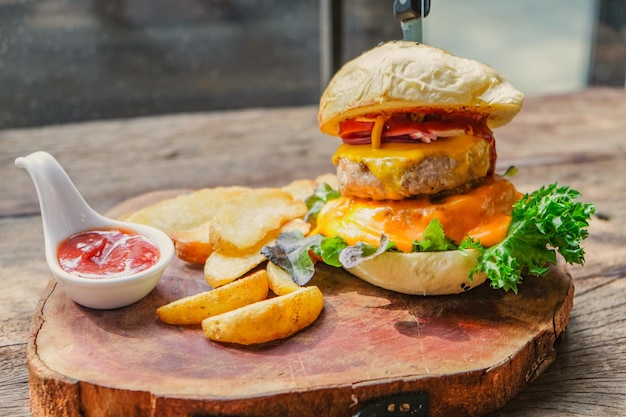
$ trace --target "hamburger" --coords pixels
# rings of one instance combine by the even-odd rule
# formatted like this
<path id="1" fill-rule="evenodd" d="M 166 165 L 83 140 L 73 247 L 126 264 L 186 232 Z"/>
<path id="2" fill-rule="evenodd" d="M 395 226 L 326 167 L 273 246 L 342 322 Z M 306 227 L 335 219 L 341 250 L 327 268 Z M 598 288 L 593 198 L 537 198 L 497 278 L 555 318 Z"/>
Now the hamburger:
<path id="1" fill-rule="evenodd" d="M 318 119 L 321 132 L 343 140 L 332 159 L 337 171 L 337 191 L 324 184 L 307 200 L 310 210 L 307 218 L 315 225 L 309 236 L 285 235 L 280 237 L 275 247 L 263 250 L 269 259 L 288 270 L 296 282 L 303 284 L 313 275 L 315 269 L 306 261 L 309 256 L 333 266 L 345 268 L 354 275 L 379 287 L 407 294 L 439 295 L 461 293 L 488 281 L 492 287 L 516 291 L 524 272 L 545 275 L 559 252 L 569 263 L 583 263 L 585 254 L 580 244 L 587 236 L 587 225 L 594 206 L 577 202 L 579 192 L 554 184 L 527 195 L 520 193 L 506 175 L 496 173 L 497 152 L 493 129 L 510 122 L 522 108 L 524 96 L 494 68 L 476 61 L 455 56 L 441 49 L 409 41 L 394 41 L 379 45 L 344 65 L 333 77 L 321 97 Z"/>

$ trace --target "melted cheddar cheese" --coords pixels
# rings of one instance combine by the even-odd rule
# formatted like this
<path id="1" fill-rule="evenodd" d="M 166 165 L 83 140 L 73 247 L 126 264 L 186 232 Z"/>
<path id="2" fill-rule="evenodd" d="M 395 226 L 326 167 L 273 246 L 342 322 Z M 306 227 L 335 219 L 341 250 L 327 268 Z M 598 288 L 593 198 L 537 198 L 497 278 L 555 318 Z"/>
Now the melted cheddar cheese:
<path id="1" fill-rule="evenodd" d="M 357 145 L 341 144 L 332 159 L 335 166 L 343 158 L 366 167 L 385 187 L 388 198 L 399 199 L 406 197 L 404 186 L 401 180 L 406 172 L 415 175 L 416 169 L 423 161 L 439 159 L 441 167 L 435 174 L 439 176 L 445 176 L 445 181 L 452 187 L 459 186 L 469 181 L 486 176 L 489 171 L 491 162 L 490 151 L 490 144 L 482 138 L 476 136 L 462 135 L 438 139 L 430 143 L 415 141 L 415 143 L 385 143 L 379 148 L 374 148 L 369 145 Z"/>
<path id="2" fill-rule="evenodd" d="M 483 246 L 491 246 L 503 240 L 506 235 L 511 219 L 510 213 L 513 204 L 522 196 L 507 179 L 495 176 L 480 186 L 466 193 L 450 196 L 434 204 L 427 198 L 392 201 L 377 201 L 365 199 L 352 199 L 343 197 L 327 202 L 317 217 L 317 226 L 313 233 L 320 233 L 326 236 L 341 236 L 351 245 L 361 242 L 378 245 L 382 234 L 386 235 L 401 251 L 411 252 L 414 240 L 421 240 L 425 229 L 433 218 L 437 218 L 441 223 L 445 234 L 458 245 L 466 236 L 480 240 Z"/>

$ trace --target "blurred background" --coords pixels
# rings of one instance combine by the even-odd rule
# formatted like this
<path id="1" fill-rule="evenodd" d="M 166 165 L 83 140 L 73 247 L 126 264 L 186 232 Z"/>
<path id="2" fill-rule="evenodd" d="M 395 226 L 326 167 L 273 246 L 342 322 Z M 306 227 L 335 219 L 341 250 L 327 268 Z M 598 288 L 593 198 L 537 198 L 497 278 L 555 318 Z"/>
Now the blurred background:
<path id="1" fill-rule="evenodd" d="M 181 112 L 316 104 L 329 76 L 338 65 L 383 41 L 402 38 L 400 27 L 393 13 L 393 0 L 177 0 L 0 0 L 0 129 Z M 626 0 L 526 0 L 517 2 L 496 0 L 432 0 L 430 14 L 424 21 L 424 42 L 495 66 L 527 95 L 571 92 L 593 84 L 624 88 L 626 61 Z"/>

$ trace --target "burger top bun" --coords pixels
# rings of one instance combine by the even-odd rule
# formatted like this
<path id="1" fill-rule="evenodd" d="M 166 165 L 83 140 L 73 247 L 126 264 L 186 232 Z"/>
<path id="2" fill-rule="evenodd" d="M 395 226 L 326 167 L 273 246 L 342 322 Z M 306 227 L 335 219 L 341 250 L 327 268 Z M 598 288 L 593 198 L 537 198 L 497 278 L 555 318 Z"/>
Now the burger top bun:
<path id="1" fill-rule="evenodd" d="M 389 112 L 419 112 L 420 108 L 426 110 L 436 108 L 451 110 L 464 110 L 487 115 L 489 127 L 494 128 L 508 123 L 520 110 L 523 103 L 523 94 L 497 72 L 494 68 L 474 60 L 457 57 L 441 49 L 409 41 L 392 41 L 375 47 L 344 65 L 331 80 L 320 100 L 319 122 L 322 132 L 332 135 L 338 135 L 339 123 L 347 119 Z"/>
<path id="2" fill-rule="evenodd" d="M 413 295 L 447 295 L 461 293 L 484 283 L 486 279 L 486 274 L 475 274 L 470 282 L 469 277 L 470 272 L 476 264 L 479 251 L 470 249 L 463 251 L 459 250 L 438 252 L 415 252 L 411 253 L 393 252 L 386 252 L 363 262 L 347 270 L 352 274 L 376 286 L 401 293 Z"/>

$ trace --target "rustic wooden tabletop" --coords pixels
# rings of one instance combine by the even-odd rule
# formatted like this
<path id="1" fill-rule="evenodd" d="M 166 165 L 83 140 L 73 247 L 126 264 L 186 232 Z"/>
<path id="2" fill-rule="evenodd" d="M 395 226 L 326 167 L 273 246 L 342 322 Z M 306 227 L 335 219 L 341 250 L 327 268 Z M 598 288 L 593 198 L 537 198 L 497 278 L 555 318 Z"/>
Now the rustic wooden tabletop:
<path id="1" fill-rule="evenodd" d="M 0 377 L 0 416 L 30 416 L 27 360 L 26 355 L 31 319 L 49 278 L 44 259 L 42 228 L 35 190 L 26 172 L 14 167 L 14 158 L 39 150 L 48 151 L 58 159 L 90 204 L 99 211 L 105 212 L 127 199 L 150 191 L 223 185 L 282 185 L 297 178 L 310 178 L 333 170 L 330 159 L 338 144 L 336 139 L 323 136 L 317 129 L 316 107 L 299 107 L 188 114 L 0 131 Z M 626 414 L 626 228 L 626 136 L 626 93 L 618 89 L 590 89 L 569 94 L 526 98 L 524 109 L 512 123 L 495 131 L 499 157 L 498 171 L 515 164 L 520 170 L 514 181 L 521 191 L 531 191 L 542 185 L 557 181 L 581 191 L 583 200 L 595 203 L 597 212 L 590 224 L 590 236 L 586 242 L 586 265 L 570 268 L 576 287 L 574 305 L 566 335 L 559 345 L 557 360 L 529 386 L 493 416 L 613 416 Z"/>

